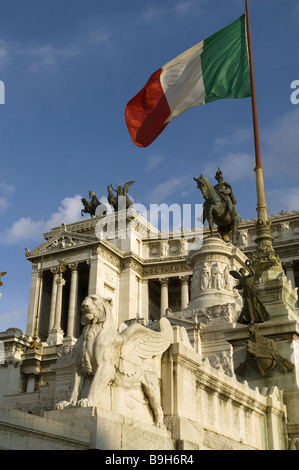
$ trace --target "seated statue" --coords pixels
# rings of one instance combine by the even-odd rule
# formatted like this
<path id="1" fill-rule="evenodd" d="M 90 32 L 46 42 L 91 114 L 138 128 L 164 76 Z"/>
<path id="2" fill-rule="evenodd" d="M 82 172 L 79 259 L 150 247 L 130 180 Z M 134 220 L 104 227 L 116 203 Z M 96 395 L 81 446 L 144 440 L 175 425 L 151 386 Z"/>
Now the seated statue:
<path id="1" fill-rule="evenodd" d="M 109 385 L 130 389 L 141 387 L 148 402 L 153 415 L 154 424 L 159 427 L 164 427 L 160 395 L 158 372 L 155 367 L 155 358 L 162 355 L 170 345 L 172 337 L 172 329 L 170 323 L 166 318 L 162 318 L 159 323 L 160 331 L 155 331 L 138 323 L 134 323 L 128 327 L 123 323 L 118 332 L 114 324 L 111 309 L 111 299 L 106 299 L 98 295 L 89 295 L 83 302 L 81 308 L 82 315 L 81 322 L 84 326 L 82 333 L 73 348 L 73 355 L 75 366 L 72 389 L 69 400 L 60 402 L 55 407 L 59 409 L 75 406 L 85 407 L 94 406 L 100 406 L 101 399 L 105 388 Z M 83 386 L 91 380 L 91 384 L 86 396 L 82 396 Z"/>

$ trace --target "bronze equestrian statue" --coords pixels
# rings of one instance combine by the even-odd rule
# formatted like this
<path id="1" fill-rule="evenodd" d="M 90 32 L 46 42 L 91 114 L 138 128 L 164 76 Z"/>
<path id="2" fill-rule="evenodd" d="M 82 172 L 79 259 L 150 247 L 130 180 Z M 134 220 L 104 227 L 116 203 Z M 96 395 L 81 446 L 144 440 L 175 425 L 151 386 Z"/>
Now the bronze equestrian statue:
<path id="1" fill-rule="evenodd" d="M 231 233 L 232 237 L 232 243 L 235 244 L 240 218 L 239 214 L 235 206 L 237 202 L 233 194 L 231 186 L 228 182 L 223 182 L 223 178 L 221 170 L 219 168 L 214 178 L 219 182 L 214 187 L 206 178 L 202 176 L 193 179 L 197 182 L 197 187 L 200 189 L 205 200 L 203 207 L 203 224 L 207 219 L 211 235 L 213 235 L 213 223 L 217 225 L 218 232 L 224 241 L 228 241 L 228 234 Z"/>

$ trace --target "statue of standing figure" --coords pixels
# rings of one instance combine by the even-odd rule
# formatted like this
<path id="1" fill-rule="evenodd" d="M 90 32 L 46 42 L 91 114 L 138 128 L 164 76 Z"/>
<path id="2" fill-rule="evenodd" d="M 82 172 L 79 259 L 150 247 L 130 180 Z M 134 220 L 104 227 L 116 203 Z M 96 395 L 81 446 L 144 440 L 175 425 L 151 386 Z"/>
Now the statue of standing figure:
<path id="1" fill-rule="evenodd" d="M 252 268 L 249 259 L 245 263 L 249 270 L 249 274 L 246 274 L 246 268 L 240 268 L 239 272 L 235 271 L 230 271 L 230 274 L 240 282 L 234 287 L 240 291 L 243 299 L 243 307 L 240 315 L 237 321 L 238 323 L 251 325 L 257 323 L 262 323 L 269 320 L 270 316 L 266 309 L 262 303 L 259 299 L 256 290 L 253 285 L 253 277 L 255 273 Z"/>

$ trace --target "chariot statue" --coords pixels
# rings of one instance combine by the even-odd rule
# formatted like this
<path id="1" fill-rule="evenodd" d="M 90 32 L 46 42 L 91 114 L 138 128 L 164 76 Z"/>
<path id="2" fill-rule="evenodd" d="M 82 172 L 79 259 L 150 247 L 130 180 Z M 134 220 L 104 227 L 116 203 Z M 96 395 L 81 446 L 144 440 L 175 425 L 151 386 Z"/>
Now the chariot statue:
<path id="1" fill-rule="evenodd" d="M 7 275 L 7 272 L 1 272 L 0 275 L 0 286 L 4 285 L 3 284 L 3 281 L 2 283 L 1 279 L 6 273 Z M 1 295 L 2 295 L 0 292 L 0 297 L 1 299 Z"/>
<path id="2" fill-rule="evenodd" d="M 7 275 L 7 272 L 1 272 L 0 274 L 0 286 L 4 285 L 3 284 L 2 280 L 1 279 L 6 273 Z"/>
<path id="3" fill-rule="evenodd" d="M 118 211 L 120 208 L 119 201 L 119 197 L 124 197 L 126 198 L 126 202 L 125 207 L 122 208 L 124 209 L 128 209 L 132 204 L 133 206 L 133 202 L 128 195 L 128 192 L 129 188 L 135 181 L 132 180 L 124 184 L 124 186 L 116 185 L 116 188 L 113 188 L 112 184 L 108 186 L 107 185 L 108 197 L 108 203 L 112 206 L 115 211 Z M 116 195 L 112 192 L 115 191 Z"/>
<path id="4" fill-rule="evenodd" d="M 96 211 L 98 207 L 98 206 L 102 205 L 103 206 L 102 215 L 106 214 L 106 206 L 99 201 L 96 195 L 93 191 L 89 191 L 89 195 L 90 201 L 88 199 L 84 198 L 81 199 L 84 209 L 81 210 L 81 216 L 83 216 L 83 213 L 89 213 L 91 217 L 96 216 Z"/>
<path id="5" fill-rule="evenodd" d="M 218 232 L 224 241 L 228 241 L 228 234 L 231 233 L 232 237 L 232 243 L 235 244 L 240 218 L 239 214 L 235 206 L 237 202 L 233 194 L 232 188 L 230 184 L 223 181 L 222 171 L 218 168 L 215 178 L 218 182 L 214 187 L 209 180 L 202 175 L 199 177 L 193 179 L 197 182 L 197 186 L 200 190 L 205 200 L 203 207 L 203 223 L 207 220 L 209 226 L 211 237 L 213 234 L 213 223 L 217 225 Z"/>

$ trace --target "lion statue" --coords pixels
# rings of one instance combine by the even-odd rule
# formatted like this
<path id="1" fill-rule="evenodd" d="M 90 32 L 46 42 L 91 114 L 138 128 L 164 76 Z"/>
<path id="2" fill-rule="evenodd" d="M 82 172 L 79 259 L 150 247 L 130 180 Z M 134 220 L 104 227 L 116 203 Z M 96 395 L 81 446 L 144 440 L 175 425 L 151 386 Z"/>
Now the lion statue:
<path id="1" fill-rule="evenodd" d="M 160 390 L 155 360 L 169 347 L 172 337 L 172 329 L 170 323 L 166 318 L 162 318 L 159 323 L 159 331 L 155 331 L 138 323 L 133 323 L 128 327 L 123 323 L 117 331 L 112 316 L 112 304 L 111 299 L 106 299 L 98 295 L 91 295 L 85 298 L 81 306 L 81 322 L 84 326 L 82 333 L 75 344 L 72 352 L 75 365 L 72 388 L 69 400 L 60 402 L 55 406 L 58 410 L 66 407 L 79 406 L 83 407 L 98 406 L 103 392 L 107 385 L 114 385 L 124 387 L 128 389 L 141 386 L 153 414 L 154 424 L 159 427 L 164 427 L 160 395 Z M 91 381 L 87 397 L 83 397 L 82 391 L 86 382 Z"/>

